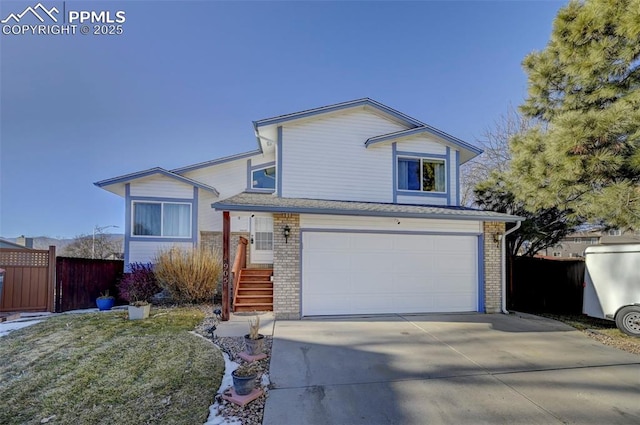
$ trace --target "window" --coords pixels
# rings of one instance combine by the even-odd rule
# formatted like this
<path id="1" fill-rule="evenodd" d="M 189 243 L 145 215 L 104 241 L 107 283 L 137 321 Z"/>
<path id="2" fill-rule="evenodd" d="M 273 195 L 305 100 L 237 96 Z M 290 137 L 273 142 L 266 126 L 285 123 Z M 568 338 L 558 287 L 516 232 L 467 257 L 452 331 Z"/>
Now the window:
<path id="1" fill-rule="evenodd" d="M 553 257 L 560 257 L 561 255 L 561 253 L 556 251 L 557 252 L 553 252 Z"/>
<path id="2" fill-rule="evenodd" d="M 619 229 L 610 229 L 608 232 L 609 236 L 621 236 L 621 230 Z"/>
<path id="3" fill-rule="evenodd" d="M 597 237 L 593 237 L 591 238 L 590 239 L 589 245 L 590 243 L 590 245 L 594 245 L 598 244 L 599 241 Z"/>
<path id="4" fill-rule="evenodd" d="M 133 235 L 138 236 L 179 237 L 191 238 L 191 205 L 184 203 L 141 202 L 140 202 L 133 202 Z"/>
<path id="5" fill-rule="evenodd" d="M 265 168 L 259 169 L 252 172 L 252 188 L 257 189 L 275 189 L 275 184 L 276 168 L 273 166 Z"/>
<path id="6" fill-rule="evenodd" d="M 580 238 L 574 238 L 574 243 L 580 243 L 582 242 Z"/>
<path id="7" fill-rule="evenodd" d="M 412 158 L 398 158 L 398 189 L 403 190 L 429 192 L 446 192 L 445 167 L 445 161 L 441 160 Z"/>

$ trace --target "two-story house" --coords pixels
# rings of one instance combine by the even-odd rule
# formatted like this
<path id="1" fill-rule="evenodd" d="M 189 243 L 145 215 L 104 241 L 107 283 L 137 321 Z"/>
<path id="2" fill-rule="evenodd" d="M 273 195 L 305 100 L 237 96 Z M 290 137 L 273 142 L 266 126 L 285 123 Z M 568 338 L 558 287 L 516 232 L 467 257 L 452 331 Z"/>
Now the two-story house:
<path id="1" fill-rule="evenodd" d="M 460 207 L 459 166 L 482 152 L 478 148 L 371 99 L 367 98 L 254 121 L 257 150 L 171 170 L 156 168 L 100 181 L 96 185 L 125 198 L 125 263 L 151 261 L 158 249 L 173 245 L 222 248 L 224 220 L 228 221 L 233 256 L 240 235 L 250 241 L 247 257 L 248 267 L 272 270 L 273 309 L 278 319 L 320 315 L 440 312 L 500 312 L 504 304 L 504 223 L 520 221 L 521 217 Z M 255 309 L 272 308 L 256 302 Z"/>

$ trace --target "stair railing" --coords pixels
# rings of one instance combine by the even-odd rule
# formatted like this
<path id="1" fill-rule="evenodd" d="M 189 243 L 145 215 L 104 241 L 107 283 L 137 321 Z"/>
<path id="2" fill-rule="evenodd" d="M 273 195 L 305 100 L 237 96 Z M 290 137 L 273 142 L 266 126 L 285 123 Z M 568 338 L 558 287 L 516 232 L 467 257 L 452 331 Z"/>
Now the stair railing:
<path id="1" fill-rule="evenodd" d="M 245 237 L 240 236 L 238 245 L 232 269 L 233 279 L 233 293 L 232 304 L 235 308 L 235 302 L 238 292 L 240 277 L 242 269 L 246 268 L 246 253 L 248 241 Z"/>

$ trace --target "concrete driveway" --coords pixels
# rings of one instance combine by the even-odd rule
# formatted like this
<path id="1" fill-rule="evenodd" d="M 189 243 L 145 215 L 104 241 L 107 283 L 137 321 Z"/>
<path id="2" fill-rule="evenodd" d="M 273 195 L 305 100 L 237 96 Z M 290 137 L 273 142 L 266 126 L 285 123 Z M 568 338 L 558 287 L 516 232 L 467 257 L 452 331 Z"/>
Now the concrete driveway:
<path id="1" fill-rule="evenodd" d="M 343 318 L 276 322 L 270 370 L 273 386 L 266 403 L 263 425 L 310 424 L 544 424 L 564 423 L 587 424 L 640 424 L 640 357 L 601 344 L 561 323 L 532 316 L 465 314 L 450 315 L 411 315 L 358 318 Z"/>

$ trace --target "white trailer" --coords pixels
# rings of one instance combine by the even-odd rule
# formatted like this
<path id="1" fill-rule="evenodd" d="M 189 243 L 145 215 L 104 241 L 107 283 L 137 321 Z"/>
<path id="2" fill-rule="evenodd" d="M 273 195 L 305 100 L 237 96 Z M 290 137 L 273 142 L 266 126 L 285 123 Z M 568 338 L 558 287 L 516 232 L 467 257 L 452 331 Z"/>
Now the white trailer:
<path id="1" fill-rule="evenodd" d="M 622 244 L 618 245 L 601 245 L 588 247 L 585 252 L 585 283 L 583 299 L 583 313 L 589 316 L 606 319 L 613 320 L 621 331 L 629 335 L 640 337 L 640 244 Z"/>

